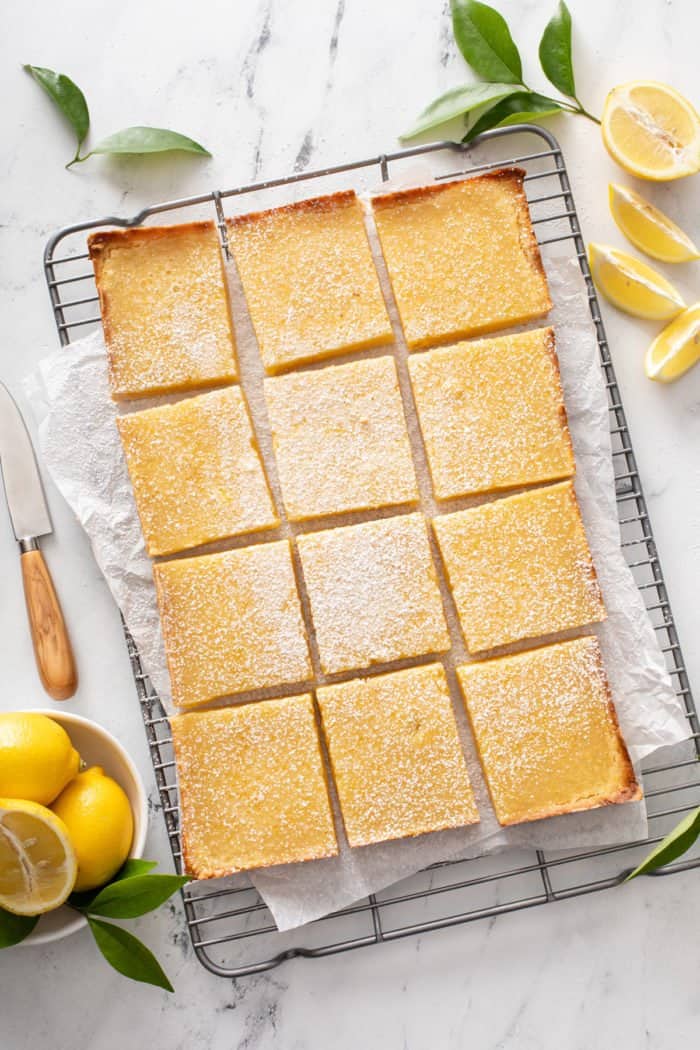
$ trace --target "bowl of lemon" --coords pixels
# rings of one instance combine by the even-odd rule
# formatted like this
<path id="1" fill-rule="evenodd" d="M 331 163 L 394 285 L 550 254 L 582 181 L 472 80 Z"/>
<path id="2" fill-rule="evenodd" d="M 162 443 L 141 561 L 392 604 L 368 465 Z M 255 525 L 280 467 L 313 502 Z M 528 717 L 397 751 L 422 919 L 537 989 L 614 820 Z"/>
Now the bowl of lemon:
<path id="1" fill-rule="evenodd" d="M 87 925 L 85 917 L 67 904 L 71 894 L 81 894 L 96 890 L 111 880 L 129 858 L 142 857 L 147 829 L 147 800 L 143 783 L 133 762 L 118 740 L 98 724 L 72 712 L 36 711 L 0 712 L 0 908 L 19 916 L 40 916 L 40 920 L 22 944 L 45 944 L 62 938 Z"/>

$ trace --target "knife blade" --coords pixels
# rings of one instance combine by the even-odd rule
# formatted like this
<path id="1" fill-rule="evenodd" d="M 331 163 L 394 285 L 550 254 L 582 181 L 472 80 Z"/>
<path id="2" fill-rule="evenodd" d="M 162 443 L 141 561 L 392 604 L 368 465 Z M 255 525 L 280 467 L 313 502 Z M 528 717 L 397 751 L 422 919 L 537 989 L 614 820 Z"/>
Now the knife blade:
<path id="1" fill-rule="evenodd" d="M 43 536 L 52 533 L 52 525 L 31 441 L 20 411 L 6 386 L 0 380 L 0 465 L 10 517 L 15 537 L 19 541 Z"/>
<path id="2" fill-rule="evenodd" d="M 0 468 L 13 531 L 19 546 L 25 598 L 36 662 L 44 689 L 56 700 L 68 699 L 77 689 L 77 676 L 72 649 L 61 609 L 50 575 L 36 538 L 52 533 L 52 524 L 31 440 L 19 409 L 6 386 L 0 381 Z"/>

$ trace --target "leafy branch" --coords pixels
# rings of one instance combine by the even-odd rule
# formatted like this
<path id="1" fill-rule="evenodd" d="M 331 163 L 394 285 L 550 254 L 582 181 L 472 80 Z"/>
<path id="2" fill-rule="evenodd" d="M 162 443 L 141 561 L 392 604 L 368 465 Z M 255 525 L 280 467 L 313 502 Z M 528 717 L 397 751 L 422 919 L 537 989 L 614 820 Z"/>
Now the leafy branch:
<path id="1" fill-rule="evenodd" d="M 476 0 L 451 0 L 453 33 L 460 52 L 473 70 L 484 81 L 453 88 L 432 102 L 420 115 L 412 127 L 402 136 L 403 140 L 411 139 L 460 116 L 467 118 L 475 111 L 480 111 L 462 141 L 467 142 L 488 129 L 541 119 L 564 112 L 583 116 L 598 124 L 599 120 L 583 106 L 577 94 L 573 70 L 571 14 L 563 0 L 545 28 L 539 46 L 539 61 L 545 76 L 564 98 L 555 98 L 539 93 L 524 82 L 520 53 L 503 16 L 493 8 Z"/>
<path id="2" fill-rule="evenodd" d="M 192 139 L 179 133 L 166 129 L 139 126 L 129 127 L 101 140 L 86 153 L 80 153 L 89 131 L 90 119 L 88 106 L 83 92 L 69 77 L 46 68 L 30 65 L 22 66 L 43 89 L 71 126 L 76 136 L 76 149 L 73 157 L 66 165 L 67 169 L 96 155 L 130 154 L 135 155 L 179 151 L 211 156 L 208 150 Z"/>
<path id="3" fill-rule="evenodd" d="M 99 890 L 72 894 L 66 904 L 84 916 L 98 948 L 109 964 L 121 974 L 131 979 L 157 986 L 171 992 L 173 987 L 154 955 L 138 938 L 120 926 L 104 921 L 105 918 L 128 919 L 139 917 L 158 908 L 189 880 L 189 876 L 150 874 L 157 862 L 130 858 L 112 880 Z M 0 949 L 18 944 L 30 934 L 38 922 L 38 916 L 17 916 L 0 908 Z"/>

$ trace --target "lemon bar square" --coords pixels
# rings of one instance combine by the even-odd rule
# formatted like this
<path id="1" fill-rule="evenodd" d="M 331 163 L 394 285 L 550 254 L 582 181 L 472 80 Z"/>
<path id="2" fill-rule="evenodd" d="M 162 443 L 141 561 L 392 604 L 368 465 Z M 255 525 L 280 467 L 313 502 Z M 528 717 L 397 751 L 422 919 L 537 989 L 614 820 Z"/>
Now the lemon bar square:
<path id="1" fill-rule="evenodd" d="M 523 323 L 547 313 L 552 306 L 523 188 L 524 170 L 511 167 L 457 182 L 438 183 L 375 197 L 371 200 L 378 233 L 408 346 L 413 349 Z"/>
<path id="2" fill-rule="evenodd" d="M 569 477 L 574 474 L 575 467 L 560 380 L 553 329 L 548 328 L 441 348 L 410 357 L 409 369 L 435 494 L 441 500 Z"/>
<path id="3" fill-rule="evenodd" d="M 431 553 L 425 520 L 420 513 L 351 525 L 299 536 L 297 541 L 323 672 L 335 673 L 409 657 L 444 651 L 450 647 L 450 641 Z"/>
<path id="4" fill-rule="evenodd" d="M 246 532 L 275 527 L 278 523 L 245 402 L 239 386 L 233 386 L 118 417 L 117 422 L 133 487 L 147 550 L 150 556 L 166 555 Z"/>
<path id="5" fill-rule="evenodd" d="M 318 688 L 317 697 L 347 838 L 351 848 L 479 822 L 479 817 L 458 735 L 445 673 L 440 665 L 432 664 L 373 677 Z"/>
<path id="6" fill-rule="evenodd" d="M 460 667 L 458 675 L 483 770 L 499 824 L 509 825 L 641 798 L 641 792 L 620 732 L 597 639 L 590 636 Z"/>
<path id="7" fill-rule="evenodd" d="M 535 637 L 603 620 L 606 614 L 572 483 L 568 481 L 536 489 L 434 519 L 433 524 L 469 652 L 479 652 L 518 640 Z"/>
<path id="8" fill-rule="evenodd" d="M 178 559 L 153 565 L 173 701 L 182 708 L 221 697 L 276 685 L 309 680 L 312 671 L 288 541 L 280 541 L 207 555 Z"/>
<path id="9" fill-rule="evenodd" d="M 394 358 L 387 356 L 265 379 L 265 391 L 274 447 L 286 510 L 290 520 L 303 521 L 313 517 L 417 502 L 418 492 Z"/>
<path id="10" fill-rule="evenodd" d="M 183 713 L 171 719 L 181 814 L 181 835 L 186 873 L 200 879 L 219 877 L 248 869 L 337 855 L 338 849 L 311 695 L 303 695 L 208 711 Z"/>
<path id="11" fill-rule="evenodd" d="M 176 226 L 138 228 L 94 233 L 87 240 L 94 268 L 108 353 L 109 375 L 112 396 L 118 400 L 227 384 L 237 378 L 235 344 L 218 235 L 213 222 L 198 222 Z"/>
<path id="12" fill-rule="evenodd" d="M 307 362 L 390 342 L 393 334 L 365 230 L 362 207 L 353 190 L 265 211 L 238 216 L 227 221 L 230 240 L 266 372 L 275 373 Z"/>

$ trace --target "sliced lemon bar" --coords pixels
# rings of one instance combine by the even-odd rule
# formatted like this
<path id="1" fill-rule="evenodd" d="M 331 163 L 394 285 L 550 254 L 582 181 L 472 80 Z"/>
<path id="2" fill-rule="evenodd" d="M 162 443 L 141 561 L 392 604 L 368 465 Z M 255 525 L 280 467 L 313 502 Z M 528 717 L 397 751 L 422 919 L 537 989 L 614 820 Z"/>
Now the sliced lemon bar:
<path id="1" fill-rule="evenodd" d="M 591 636 L 464 666 L 457 670 L 483 770 L 499 823 L 509 825 L 641 798 L 641 794 L 617 720 L 597 638 Z"/>
<path id="2" fill-rule="evenodd" d="M 183 225 L 107 231 L 93 234 L 87 240 L 99 295 L 109 366 L 109 377 L 113 397 L 118 400 L 226 384 L 237 378 L 234 337 L 218 235 L 213 222 L 197 222 Z"/>
<path id="3" fill-rule="evenodd" d="M 511 167 L 462 181 L 438 183 L 372 198 L 372 206 L 382 248 L 408 346 L 413 349 L 515 325 L 546 314 L 552 306 L 523 188 L 524 170 Z"/>

